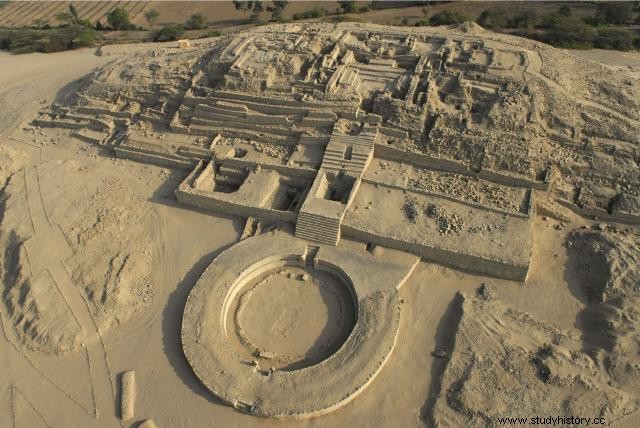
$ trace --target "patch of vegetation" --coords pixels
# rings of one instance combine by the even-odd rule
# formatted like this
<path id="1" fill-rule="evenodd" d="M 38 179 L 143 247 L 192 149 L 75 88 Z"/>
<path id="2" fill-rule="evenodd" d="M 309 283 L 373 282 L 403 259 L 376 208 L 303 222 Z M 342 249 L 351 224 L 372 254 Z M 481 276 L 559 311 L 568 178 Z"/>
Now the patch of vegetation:
<path id="1" fill-rule="evenodd" d="M 114 30 L 135 30 L 138 28 L 133 24 L 131 23 L 128 11 L 126 9 L 118 7 L 110 11 L 107 15 L 107 21 L 108 27 Z"/>
<path id="2" fill-rule="evenodd" d="M 374 0 L 370 2 L 369 6 L 371 10 L 379 10 L 392 9 L 414 7 L 420 6 L 431 5 L 438 3 L 439 2 L 433 1 L 420 0 L 418 1 L 405 0 L 399 1 L 384 1 Z"/>
<path id="3" fill-rule="evenodd" d="M 191 15 L 189 19 L 185 22 L 185 28 L 189 30 L 203 29 L 207 27 L 207 22 L 205 16 L 199 13 L 198 13 Z"/>
<path id="4" fill-rule="evenodd" d="M 235 9 L 244 12 L 245 16 L 245 19 L 248 19 L 248 13 L 251 13 L 250 21 L 254 22 L 258 21 L 259 14 L 264 11 L 263 1 L 245 1 L 231 0 L 234 5 Z"/>
<path id="5" fill-rule="evenodd" d="M 212 30 L 198 37 L 199 38 L 210 38 L 223 36 L 221 32 L 216 30 Z"/>
<path id="6" fill-rule="evenodd" d="M 633 3 L 629 2 L 605 2 L 597 4 L 597 10 L 595 18 L 601 23 L 618 25 L 627 23 L 633 21 L 634 14 Z"/>
<path id="7" fill-rule="evenodd" d="M 97 35 L 95 30 L 88 28 L 84 28 L 78 32 L 76 37 L 72 39 L 69 48 L 72 49 L 82 47 L 93 47 L 97 39 Z"/>
<path id="8" fill-rule="evenodd" d="M 99 37 L 90 20 L 80 18 L 74 5 L 70 4 L 67 12 L 60 12 L 54 17 L 60 25 L 52 27 L 49 22 L 41 18 L 34 20 L 32 28 L 7 29 L 0 32 L 0 48 L 16 54 L 38 52 L 46 53 L 63 51 L 83 47 L 92 47 Z"/>
<path id="9" fill-rule="evenodd" d="M 319 7 L 314 8 L 314 9 L 298 13 L 293 14 L 292 18 L 293 18 L 294 22 L 296 20 L 311 19 L 323 17 L 326 15 L 326 11 L 323 8 Z"/>
<path id="10" fill-rule="evenodd" d="M 289 2 L 285 0 L 273 0 L 271 5 L 267 6 L 266 10 L 272 14 L 272 20 L 280 22 L 282 21 L 282 14 L 284 10 L 287 6 Z"/>
<path id="11" fill-rule="evenodd" d="M 429 23 L 434 26 L 448 25 L 456 24 L 472 20 L 466 13 L 453 10 L 446 10 L 435 14 L 429 18 Z"/>
<path id="12" fill-rule="evenodd" d="M 596 35 L 593 40 L 593 46 L 597 48 L 606 49 L 612 49 L 626 51 L 634 49 L 634 39 L 631 33 L 627 30 L 612 28 L 604 28 L 598 30 Z M 638 37 L 635 41 L 637 47 L 637 44 L 640 40 Z"/>
<path id="13" fill-rule="evenodd" d="M 61 27 L 70 26 L 83 26 L 89 28 L 93 28 L 91 21 L 87 19 L 81 19 L 74 5 L 70 4 L 68 8 L 68 12 L 60 12 L 55 15 L 55 19 L 59 22 Z M 46 22 L 42 23 L 41 20 L 34 20 L 34 25 L 40 28 L 45 28 L 46 29 L 52 27 Z M 43 24 L 41 27 L 37 24 Z"/>
<path id="14" fill-rule="evenodd" d="M 566 16 L 559 13 L 552 13 L 543 17 L 537 28 L 545 31 L 539 32 L 525 32 L 524 36 L 545 42 L 557 47 L 583 49 L 596 48 L 621 50 L 626 51 L 638 46 L 640 38 L 627 29 L 613 27 L 604 25 L 589 25 L 590 19 L 581 19 L 572 15 Z"/>
<path id="15" fill-rule="evenodd" d="M 336 15 L 338 16 L 333 16 L 326 18 L 326 21 L 331 22 L 337 23 L 344 22 L 362 22 L 362 20 L 357 17 L 353 16 L 343 15 Z"/>
<path id="16" fill-rule="evenodd" d="M 403 207 L 403 211 L 407 219 L 413 223 L 417 222 L 421 214 L 420 208 L 416 199 L 414 198 L 406 197 Z"/>
<path id="17" fill-rule="evenodd" d="M 78 25 L 45 29 L 31 29 L 27 28 L 6 30 L 0 31 L 0 49 L 4 49 L 16 54 L 37 52 L 48 53 L 93 46 L 97 39 L 97 32 L 93 29 Z"/>
<path id="18" fill-rule="evenodd" d="M 569 17 L 567 16 L 572 16 L 573 12 L 573 9 L 568 5 L 564 5 L 559 8 L 558 13 L 564 16 Z"/>
<path id="19" fill-rule="evenodd" d="M 480 15 L 476 22 L 483 27 L 489 29 L 498 29 L 505 28 L 508 20 L 507 12 L 502 8 L 492 8 L 483 11 Z"/>
<path id="20" fill-rule="evenodd" d="M 640 45 L 640 36 L 625 28 L 614 28 L 615 25 L 624 25 L 633 21 L 634 15 L 633 4 L 629 2 L 604 2 L 598 3 L 595 15 L 581 18 L 575 15 L 572 7 L 568 5 L 563 5 L 555 11 L 539 16 L 532 10 L 526 10 L 516 15 L 511 15 L 502 7 L 488 9 L 482 12 L 476 22 L 483 27 L 497 31 L 507 31 L 521 36 L 545 42 L 557 47 L 567 48 L 586 49 L 594 47 L 608 49 L 629 50 Z"/>
<path id="21" fill-rule="evenodd" d="M 357 11 L 356 2 L 354 1 L 337 1 L 338 4 L 343 13 L 354 13 Z"/>
<path id="22" fill-rule="evenodd" d="M 37 18 L 33 20 L 32 27 L 38 29 L 48 29 L 52 28 L 48 21 L 42 18 Z"/>
<path id="23" fill-rule="evenodd" d="M 149 9 L 151 10 L 147 10 L 144 14 L 145 18 L 149 24 L 150 28 L 151 27 L 156 23 L 159 18 L 160 14 L 154 9 Z"/>
<path id="24" fill-rule="evenodd" d="M 515 16 L 508 21 L 508 26 L 512 28 L 527 29 L 533 29 L 537 25 L 539 21 L 539 17 L 537 13 L 533 10 L 526 10 L 521 13 Z"/>
<path id="25" fill-rule="evenodd" d="M 392 2 L 388 1 L 375 1 L 367 2 L 369 3 L 354 1 L 337 1 L 338 5 L 335 12 L 337 14 L 344 14 L 365 13 L 374 10 L 379 10 L 397 8 L 410 7 L 424 4 L 424 2 L 416 1 L 396 1 Z"/>
<path id="26" fill-rule="evenodd" d="M 571 16 L 567 17 L 557 14 L 553 14 L 545 17 L 541 27 L 547 31 L 538 35 L 535 33 L 528 34 L 530 38 L 534 38 L 558 47 L 584 49 L 592 47 L 593 41 L 596 35 L 595 29 L 577 17 Z"/>
<path id="27" fill-rule="evenodd" d="M 153 41 L 158 42 L 171 41 L 175 41 L 179 39 L 184 35 L 185 31 L 184 26 L 180 25 L 169 25 L 171 26 L 166 26 L 154 32 L 152 36 Z"/>

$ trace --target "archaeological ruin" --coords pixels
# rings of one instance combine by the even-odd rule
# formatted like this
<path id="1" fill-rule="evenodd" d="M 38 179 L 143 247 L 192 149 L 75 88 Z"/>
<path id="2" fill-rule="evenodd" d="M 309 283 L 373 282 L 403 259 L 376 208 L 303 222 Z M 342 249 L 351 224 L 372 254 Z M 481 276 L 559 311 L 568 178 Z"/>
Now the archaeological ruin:
<path id="1" fill-rule="evenodd" d="M 183 171 L 185 179 L 172 191 L 181 206 L 246 219 L 242 240 L 217 256 L 191 291 L 185 309 L 181 333 L 183 351 L 199 381 L 216 397 L 244 412 L 267 417 L 309 417 L 329 412 L 351 401 L 377 376 L 394 348 L 402 309 L 398 291 L 421 259 L 476 275 L 524 282 L 528 277 L 533 240 L 532 221 L 537 211 L 568 210 L 579 216 L 626 224 L 640 224 L 639 111 L 624 108 L 625 94 L 618 94 L 618 105 L 597 99 L 598 87 L 586 76 L 576 76 L 582 86 L 570 96 L 554 69 L 561 65 L 554 49 L 529 40 L 483 32 L 469 23 L 452 29 L 395 27 L 346 23 L 262 26 L 189 47 L 164 47 L 114 60 L 83 79 L 79 87 L 35 118 L 33 126 L 62 130 L 117 157 Z M 303 326 L 305 321 L 286 296 L 266 291 L 268 287 L 290 287 L 294 296 L 299 283 L 315 284 L 319 294 L 299 298 L 324 299 L 333 311 L 331 332 L 317 330 L 318 341 L 298 348 L 288 343 L 261 343 L 260 324 L 245 313 L 264 310 L 265 301 L 273 298 Z"/>

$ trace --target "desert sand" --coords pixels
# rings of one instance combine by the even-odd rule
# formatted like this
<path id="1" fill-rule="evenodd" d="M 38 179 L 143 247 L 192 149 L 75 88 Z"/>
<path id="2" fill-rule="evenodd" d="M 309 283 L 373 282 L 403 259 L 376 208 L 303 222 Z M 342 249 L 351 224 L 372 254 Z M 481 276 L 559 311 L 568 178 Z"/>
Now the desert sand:
<path id="1" fill-rule="evenodd" d="M 639 54 L 572 53 L 524 39 L 492 33 L 470 23 L 453 27 L 409 28 L 347 23 L 264 26 L 179 48 L 177 43 L 110 47 L 53 54 L 0 55 L 0 162 L 1 324 L 0 422 L 5 426 L 119 426 L 123 427 L 242 426 L 496 426 L 500 417 L 601 417 L 611 426 L 637 426 L 640 404 L 640 137 Z"/>

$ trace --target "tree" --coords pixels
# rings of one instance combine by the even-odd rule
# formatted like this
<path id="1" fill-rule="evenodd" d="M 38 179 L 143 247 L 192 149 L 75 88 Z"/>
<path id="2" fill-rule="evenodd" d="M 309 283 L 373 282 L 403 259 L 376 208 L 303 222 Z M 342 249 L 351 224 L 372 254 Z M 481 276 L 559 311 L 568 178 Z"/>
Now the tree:
<path id="1" fill-rule="evenodd" d="M 491 8 L 483 11 L 479 17 L 476 22 L 483 27 L 491 29 L 496 29 L 503 28 L 507 25 L 507 20 L 506 11 L 501 8 Z"/>
<path id="2" fill-rule="evenodd" d="M 434 15 L 429 19 L 429 23 L 435 26 L 444 25 L 448 25 L 460 23 L 470 20 L 469 16 L 461 12 L 457 11 L 453 11 L 445 10 Z"/>
<path id="3" fill-rule="evenodd" d="M 75 22 L 79 22 L 80 20 L 78 13 L 74 5 L 73 4 L 69 4 L 69 12 L 70 14 L 73 18 Z"/>
<path id="4" fill-rule="evenodd" d="M 62 12 L 55 15 L 57 19 L 63 23 L 62 26 L 82 26 L 88 28 L 93 28 L 91 21 L 87 19 L 81 19 L 75 7 L 71 3 L 69 6 L 69 12 Z M 95 37 L 96 36 L 90 36 Z"/>
<path id="5" fill-rule="evenodd" d="M 264 10 L 263 6 L 262 1 L 245 1 L 231 0 L 234 5 L 235 9 L 244 12 L 246 20 L 248 12 L 253 12 L 253 14 L 258 14 Z"/>
<path id="6" fill-rule="evenodd" d="M 83 24 L 75 28 L 81 28 L 77 36 L 72 39 L 71 44 L 71 48 L 80 47 L 88 47 L 93 46 L 96 40 L 96 34 L 95 30 Z"/>
<path id="7" fill-rule="evenodd" d="M 107 22 L 110 28 L 117 30 L 129 30 L 134 28 L 133 24 L 130 22 L 129 15 L 126 9 L 118 7 L 110 11 L 107 15 Z"/>
<path id="8" fill-rule="evenodd" d="M 628 2 L 607 2 L 603 3 L 598 3 L 597 7 L 596 18 L 600 21 L 609 24 L 622 24 L 633 20 L 633 5 Z"/>
<path id="9" fill-rule="evenodd" d="M 201 29 L 206 28 L 207 24 L 206 19 L 202 14 L 198 13 L 191 15 L 191 17 L 186 21 L 185 25 L 186 29 L 192 30 L 197 29 Z"/>
<path id="10" fill-rule="evenodd" d="M 233 0 L 232 2 L 236 10 L 244 12 L 245 16 L 245 18 L 247 17 L 247 13 L 249 9 L 249 2 L 247 1 L 243 1 Z"/>
<path id="11" fill-rule="evenodd" d="M 633 49 L 633 41 L 634 43 L 633 34 L 629 31 L 624 29 L 612 28 L 600 28 L 598 31 L 593 43 L 596 48 L 607 49 L 613 49 L 627 51 Z"/>
<path id="12" fill-rule="evenodd" d="M 292 17 L 295 22 L 295 20 L 308 19 L 312 19 L 322 17 L 326 15 L 326 11 L 323 8 L 319 7 L 314 8 L 314 9 L 299 13 L 295 13 Z"/>
<path id="13" fill-rule="evenodd" d="M 280 1 L 274 0 L 276 1 L 272 1 L 272 5 L 266 7 L 267 11 L 271 12 L 272 18 L 272 20 L 280 20 L 282 17 L 282 13 L 283 11 L 287 6 L 289 2 L 285 0 L 284 1 Z"/>
<path id="14" fill-rule="evenodd" d="M 571 7 L 567 5 L 563 5 L 563 6 L 559 8 L 558 13 L 563 16 L 567 17 L 572 16 L 573 11 L 572 11 Z"/>
<path id="15" fill-rule="evenodd" d="M 60 12 L 54 15 L 55 19 L 61 23 L 60 25 L 64 25 L 68 26 L 74 24 L 74 19 L 72 15 L 68 12 Z"/>
<path id="16" fill-rule="evenodd" d="M 525 10 L 520 14 L 516 16 L 512 19 L 510 23 L 513 28 L 521 28 L 531 29 L 536 25 L 538 21 L 538 17 L 537 13 L 533 10 Z"/>
<path id="17" fill-rule="evenodd" d="M 35 18 L 33 22 L 33 26 L 40 29 L 43 29 L 49 25 L 47 21 L 45 19 L 41 18 Z"/>
<path id="18" fill-rule="evenodd" d="M 159 12 L 154 9 L 150 9 L 144 13 L 145 18 L 149 24 L 149 26 L 153 26 L 157 21 L 160 15 Z"/>
<path id="19" fill-rule="evenodd" d="M 179 39 L 184 34 L 185 30 L 182 25 L 173 25 L 164 27 L 154 32 L 153 36 L 153 40 L 157 42 L 170 41 L 174 41 Z"/>
<path id="20" fill-rule="evenodd" d="M 564 17 L 555 13 L 553 13 L 546 16 L 543 22 L 544 27 L 547 28 L 547 32 L 543 40 L 555 46 L 570 48 L 587 48 L 591 47 L 596 34 L 593 28 L 577 17 Z"/>
<path id="21" fill-rule="evenodd" d="M 344 13 L 355 13 L 356 11 L 356 2 L 354 1 L 337 1 L 337 2 Z"/>

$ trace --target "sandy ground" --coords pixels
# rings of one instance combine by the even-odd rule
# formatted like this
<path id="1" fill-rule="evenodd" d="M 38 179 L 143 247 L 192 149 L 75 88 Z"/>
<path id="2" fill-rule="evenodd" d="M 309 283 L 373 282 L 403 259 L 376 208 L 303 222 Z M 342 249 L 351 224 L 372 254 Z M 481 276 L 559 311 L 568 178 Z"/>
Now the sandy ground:
<path id="1" fill-rule="evenodd" d="M 482 283 L 491 285 L 496 298 L 543 321 L 556 324 L 559 328 L 579 335 L 579 315 L 587 303 L 579 279 L 566 267 L 569 256 L 563 243 L 568 233 L 582 224 L 579 220 L 564 229 L 557 220 L 537 218 L 535 222 L 533 257 L 527 284 L 470 275 L 422 262 L 400 292 L 404 304 L 396 349 L 382 372 L 359 398 L 327 416 L 298 422 L 263 420 L 243 414 L 217 402 L 195 378 L 182 353 L 179 334 L 183 307 L 189 291 L 204 269 L 220 251 L 238 240 L 243 224 L 238 220 L 182 208 L 167 197 L 182 177 L 167 174 L 162 168 L 121 160 L 115 161 L 93 147 L 71 140 L 50 144 L 8 138 L 12 131 L 46 103 L 67 92 L 79 78 L 119 55 L 95 56 L 93 49 L 54 54 L 13 56 L 0 53 L 0 97 L 3 101 L 0 111 L 0 148 L 10 153 L 2 167 L 11 172 L 48 169 L 51 161 L 71 162 L 78 167 L 101 172 L 85 175 L 87 188 L 98 188 L 103 177 L 113 176 L 139 198 L 127 208 L 148 210 L 157 218 L 154 230 L 144 232 L 153 253 L 149 267 L 155 300 L 102 335 L 102 346 L 68 353 L 65 357 L 48 357 L 26 350 L 19 345 L 10 325 L 10 314 L 2 307 L 3 332 L 0 337 L 0 425 L 22 427 L 45 426 L 133 426 L 150 417 L 161 427 L 194 426 L 277 427 L 300 426 L 327 427 L 350 426 L 386 427 L 391 426 L 419 426 L 431 424 L 446 360 L 433 356 L 435 350 L 451 351 L 452 325 L 456 317 L 456 296 L 460 291 L 472 296 Z M 119 422 L 117 401 L 112 394 L 118 383 L 118 373 L 135 369 L 138 388 L 134 418 L 124 423 Z M 625 55 L 623 65 L 637 66 L 638 58 Z M 94 193 L 79 193 L 79 204 L 86 204 Z M 19 207 L 21 195 L 17 189 L 12 201 Z M 66 208 L 69 216 L 74 216 L 74 206 Z M 93 418 L 97 401 L 100 418 Z M 66 177 L 54 176 L 50 179 L 64 181 Z M 59 212 L 56 218 L 63 219 L 66 212 Z M 51 201 L 51 195 L 44 194 L 42 199 Z M 109 376 L 93 382 L 98 375 Z M 55 171 L 65 175 L 65 167 Z"/>
<path id="2" fill-rule="evenodd" d="M 592 49 L 590 50 L 568 50 L 569 53 L 575 56 L 598 62 L 611 67 L 617 71 L 624 71 L 630 73 L 636 78 L 640 78 L 640 52 L 635 51 L 626 52 L 597 49 Z"/>
<path id="3" fill-rule="evenodd" d="M 40 54 L 31 54 L 15 56 L 5 52 L 0 52 L 0 80 L 3 84 L 0 88 L 0 95 L 3 100 L 3 107 L 0 111 L 0 135 L 4 135 L 24 119 L 25 115 L 54 100 L 58 92 L 73 89 L 74 80 L 87 74 L 97 67 L 108 62 L 110 58 L 98 57 L 94 55 L 95 49 L 81 49 L 83 50 L 65 52 L 54 55 Z"/>

